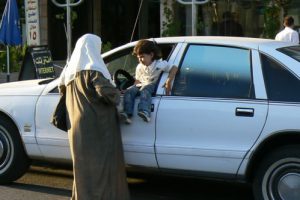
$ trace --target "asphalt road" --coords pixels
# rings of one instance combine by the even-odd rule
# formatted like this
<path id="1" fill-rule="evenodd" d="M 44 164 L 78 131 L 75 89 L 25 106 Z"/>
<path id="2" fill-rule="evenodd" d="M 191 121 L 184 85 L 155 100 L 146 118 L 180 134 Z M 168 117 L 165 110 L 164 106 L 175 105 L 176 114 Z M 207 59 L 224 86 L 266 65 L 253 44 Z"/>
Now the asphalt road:
<path id="1" fill-rule="evenodd" d="M 128 178 L 129 187 L 132 200 L 253 200 L 253 198 L 250 187 L 246 185 L 212 181 L 207 181 L 196 179 L 179 178 L 162 176 L 142 176 L 130 175 Z M 9 185 L 0 186 L 0 200 L 69 200 L 71 195 L 72 181 L 72 170 L 49 167 L 32 166 L 28 172 L 21 178 L 17 181 Z"/>

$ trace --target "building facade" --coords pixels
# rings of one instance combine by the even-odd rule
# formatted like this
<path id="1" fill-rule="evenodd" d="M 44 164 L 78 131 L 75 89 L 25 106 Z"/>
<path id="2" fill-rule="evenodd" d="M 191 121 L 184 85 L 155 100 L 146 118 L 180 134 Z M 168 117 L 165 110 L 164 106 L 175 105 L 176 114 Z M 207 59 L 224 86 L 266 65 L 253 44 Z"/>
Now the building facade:
<path id="1" fill-rule="evenodd" d="M 85 0 L 78 6 L 72 8 L 72 46 L 83 33 L 93 33 L 101 36 L 105 49 L 112 48 L 136 39 L 165 36 L 188 35 L 192 35 L 192 16 L 196 17 L 194 25 L 195 31 L 194 35 L 233 35 L 237 34 L 233 27 L 239 26 L 243 32 L 241 36 L 250 37 L 267 37 L 272 38 L 275 32 L 278 32 L 282 27 L 282 17 L 287 14 L 294 16 L 296 27 L 297 29 L 299 25 L 300 2 L 295 0 L 210 0 L 208 3 L 196 6 L 196 13 L 193 14 L 191 5 L 184 5 L 175 0 Z M 54 59 L 63 61 L 66 57 L 67 48 L 65 27 L 66 21 L 66 10 L 53 4 L 52 0 L 39 0 L 39 5 L 40 41 L 41 45 L 48 45 L 51 50 Z M 268 12 L 274 15 L 270 15 L 273 29 L 271 35 L 266 32 L 268 17 Z M 234 21 L 233 25 L 226 22 L 229 18 Z M 57 1 L 63 4 L 64 0 Z"/>

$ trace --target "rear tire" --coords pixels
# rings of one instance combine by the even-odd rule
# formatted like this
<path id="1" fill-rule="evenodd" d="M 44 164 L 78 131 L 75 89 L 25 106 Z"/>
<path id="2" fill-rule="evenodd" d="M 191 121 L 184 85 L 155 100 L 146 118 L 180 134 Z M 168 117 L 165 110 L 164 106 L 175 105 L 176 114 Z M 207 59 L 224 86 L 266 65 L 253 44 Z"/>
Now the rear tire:
<path id="1" fill-rule="evenodd" d="M 24 174 L 27 170 L 30 164 L 30 161 L 27 156 L 24 149 L 18 130 L 14 124 L 9 120 L 5 118 L 0 118 L 0 184 L 4 184 L 9 183 L 16 180 Z"/>
<path id="2" fill-rule="evenodd" d="M 280 147 L 266 156 L 265 160 L 261 162 L 255 175 L 253 185 L 253 189 L 254 195 L 256 200 L 293 200 L 300 199 L 300 145 L 290 145 L 288 146 Z"/>

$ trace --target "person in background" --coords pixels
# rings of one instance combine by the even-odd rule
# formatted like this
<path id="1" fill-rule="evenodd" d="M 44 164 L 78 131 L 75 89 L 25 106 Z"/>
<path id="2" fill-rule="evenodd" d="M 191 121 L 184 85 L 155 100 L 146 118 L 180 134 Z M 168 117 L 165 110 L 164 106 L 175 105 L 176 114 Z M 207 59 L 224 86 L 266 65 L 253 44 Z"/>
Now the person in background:
<path id="1" fill-rule="evenodd" d="M 162 71 L 170 72 L 168 78 L 165 84 L 166 95 L 169 95 L 171 89 L 171 85 L 177 71 L 177 66 L 172 66 L 166 61 L 161 59 L 161 54 L 160 50 L 155 42 L 147 40 L 140 40 L 136 45 L 133 50 L 133 54 L 137 56 L 139 63 L 136 68 L 135 77 L 136 79 L 134 85 L 125 91 L 123 104 L 124 111 L 120 113 L 121 117 L 124 119 L 125 123 L 130 124 L 133 113 L 135 99 L 137 95 L 140 95 L 140 101 L 138 107 L 138 115 L 146 122 L 150 122 L 151 104 L 152 97 L 152 93 L 154 92 L 157 81 Z"/>
<path id="2" fill-rule="evenodd" d="M 228 11 L 227 11 L 223 13 L 223 20 L 220 24 L 219 29 L 219 35 L 224 36 L 244 36 L 243 29 L 241 25 L 235 19 L 232 13 Z"/>
<path id="3" fill-rule="evenodd" d="M 276 35 L 275 40 L 281 41 L 290 42 L 297 44 L 299 44 L 299 33 L 297 31 L 293 30 L 294 25 L 294 21 L 293 17 L 289 16 L 286 16 L 284 19 L 284 20 L 283 24 L 285 28 Z"/>
<path id="4" fill-rule="evenodd" d="M 73 163 L 73 171 L 74 179 L 72 195 L 72 200 L 129 200 L 129 193 L 126 179 L 126 175 L 118 115 L 116 106 L 119 102 L 120 97 L 120 93 L 115 87 L 110 75 L 101 57 L 101 38 L 92 34 L 84 34 L 77 42 L 67 66 L 63 71 L 60 77 L 60 92 L 66 93 L 67 121 L 68 133 L 71 152 Z"/>

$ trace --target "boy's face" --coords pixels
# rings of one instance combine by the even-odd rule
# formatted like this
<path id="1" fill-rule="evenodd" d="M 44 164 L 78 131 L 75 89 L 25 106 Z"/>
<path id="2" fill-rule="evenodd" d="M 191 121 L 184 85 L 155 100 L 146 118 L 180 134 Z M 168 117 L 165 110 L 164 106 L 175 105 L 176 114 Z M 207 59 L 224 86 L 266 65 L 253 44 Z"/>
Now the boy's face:
<path id="1" fill-rule="evenodd" d="M 137 57 L 139 62 L 146 66 L 148 66 L 152 63 L 154 54 L 152 53 L 148 54 L 144 53 L 145 54 L 138 54 Z"/>

